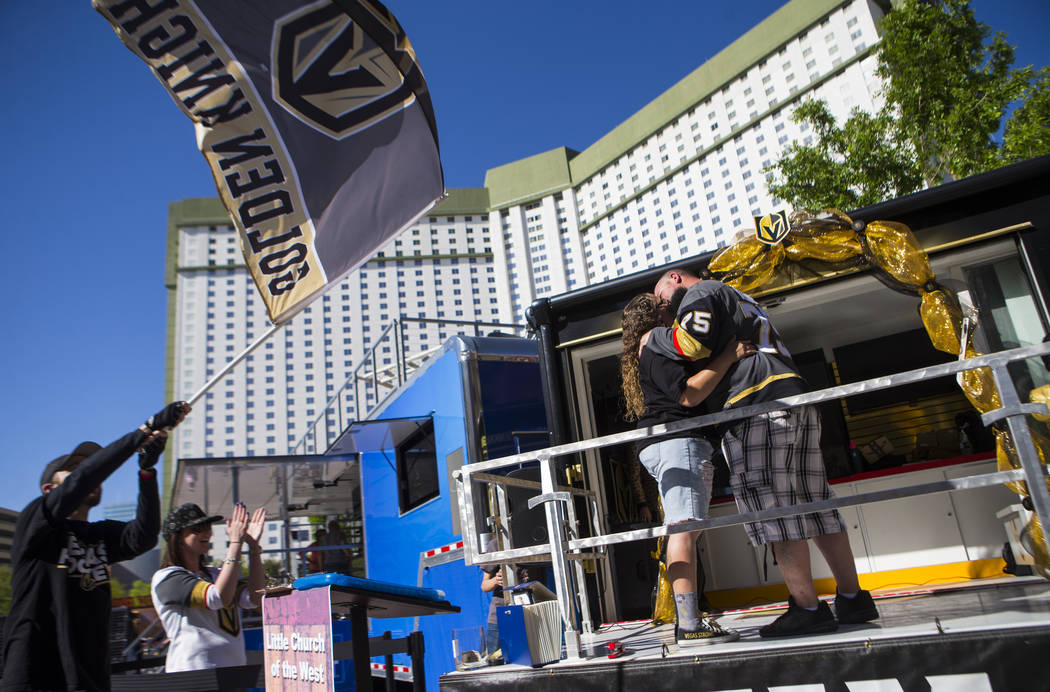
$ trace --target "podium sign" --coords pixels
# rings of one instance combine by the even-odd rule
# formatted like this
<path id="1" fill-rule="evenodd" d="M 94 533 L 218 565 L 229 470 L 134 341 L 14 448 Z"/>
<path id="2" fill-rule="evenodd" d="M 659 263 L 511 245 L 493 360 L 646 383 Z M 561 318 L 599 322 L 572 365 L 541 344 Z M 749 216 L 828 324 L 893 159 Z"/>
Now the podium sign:
<path id="1" fill-rule="evenodd" d="M 330 591 L 331 587 L 324 586 L 305 590 L 293 590 L 283 595 L 266 595 L 263 600 L 263 643 L 267 692 L 334 692 L 334 667 Z"/>

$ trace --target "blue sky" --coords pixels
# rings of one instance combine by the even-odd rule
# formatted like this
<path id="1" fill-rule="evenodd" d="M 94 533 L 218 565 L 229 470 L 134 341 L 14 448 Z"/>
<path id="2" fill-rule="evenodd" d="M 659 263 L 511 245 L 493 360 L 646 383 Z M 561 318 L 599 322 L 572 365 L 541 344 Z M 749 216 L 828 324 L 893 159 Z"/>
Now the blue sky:
<path id="1" fill-rule="evenodd" d="M 0 141 L 5 257 L 0 315 L 7 336 L 0 341 L 4 394 L 0 408 L 7 432 L 1 460 L 0 506 L 20 509 L 38 493 L 38 476 L 45 463 L 88 438 L 105 444 L 127 432 L 164 405 L 166 297 L 162 279 L 168 202 L 216 194 L 208 169 L 195 144 L 192 127 L 144 64 L 125 48 L 88 0 L 35 2 L 6 0 L 0 3 L 0 125 L 6 134 Z M 583 150 L 783 4 L 770 0 L 728 3 L 604 0 L 497 2 L 490 0 L 387 0 L 416 49 L 434 99 L 447 187 L 481 187 L 487 169 L 560 146 Z M 973 0 L 978 19 L 1005 33 L 1018 48 L 1018 64 L 1050 64 L 1050 49 L 1043 34 L 1050 23 L 1050 7 L 1045 0 Z M 135 501 L 133 460 L 105 483 L 103 504 Z"/>

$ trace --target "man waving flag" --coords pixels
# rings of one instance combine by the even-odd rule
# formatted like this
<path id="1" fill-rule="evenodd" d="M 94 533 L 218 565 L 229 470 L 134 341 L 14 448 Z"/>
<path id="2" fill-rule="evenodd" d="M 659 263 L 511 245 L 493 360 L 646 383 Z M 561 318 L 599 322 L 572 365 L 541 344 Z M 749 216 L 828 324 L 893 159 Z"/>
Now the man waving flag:
<path id="1" fill-rule="evenodd" d="M 324 290 L 354 269 L 439 200 L 444 192 L 433 106 L 412 46 L 394 16 L 375 0 L 93 0 L 94 7 L 108 20 L 127 47 L 144 60 L 195 125 L 198 145 L 209 163 L 221 197 L 239 233 L 244 257 L 274 324 L 284 323 Z"/>

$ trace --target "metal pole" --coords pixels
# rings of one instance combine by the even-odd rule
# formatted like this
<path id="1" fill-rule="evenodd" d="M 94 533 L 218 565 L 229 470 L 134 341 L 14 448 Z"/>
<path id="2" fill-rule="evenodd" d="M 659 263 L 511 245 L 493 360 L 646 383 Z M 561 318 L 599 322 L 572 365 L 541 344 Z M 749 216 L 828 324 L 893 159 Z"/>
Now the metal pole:
<path id="1" fill-rule="evenodd" d="M 285 323 L 272 325 L 272 326 L 236 357 L 230 361 L 200 389 L 189 398 L 186 402 L 192 405 L 220 380 L 236 365 L 240 362 L 267 339 L 283 327 Z"/>
<path id="2" fill-rule="evenodd" d="M 1050 496 L 1047 486 L 1046 477 L 1024 415 L 1025 410 L 1033 406 L 1022 404 L 1004 362 L 991 368 L 1002 406 L 999 410 L 1005 415 L 1010 433 L 1022 467 L 1025 473 L 1029 492 L 1035 511 L 1043 530 L 1043 540 L 1050 551 Z M 989 422 L 986 413 L 985 422 Z M 996 412 L 992 411 L 993 419 Z"/>
<path id="3" fill-rule="evenodd" d="M 555 579 L 556 593 L 562 616 L 567 659 L 579 659 L 581 647 L 580 637 L 575 624 L 576 609 L 573 597 L 573 587 L 565 553 L 566 549 L 564 530 L 564 512 L 560 502 L 553 499 L 544 503 L 550 544 L 550 551 Z M 552 459 L 549 455 L 542 455 L 539 459 L 540 463 L 542 494 L 546 496 L 553 496 L 556 490 L 555 476 Z"/>
<path id="4" fill-rule="evenodd" d="M 398 351 L 397 355 L 401 376 L 399 380 L 399 385 L 404 383 L 408 379 L 405 337 L 405 323 L 402 321 L 399 322 L 398 339 Z"/>
<path id="5" fill-rule="evenodd" d="M 286 549 L 290 548 L 290 540 L 288 506 L 288 488 L 287 467 L 281 467 L 280 472 L 281 505 L 280 516 L 283 525 L 282 536 L 282 548 Z M 283 556 L 284 567 L 287 574 L 291 575 L 291 552 L 286 550 Z"/>

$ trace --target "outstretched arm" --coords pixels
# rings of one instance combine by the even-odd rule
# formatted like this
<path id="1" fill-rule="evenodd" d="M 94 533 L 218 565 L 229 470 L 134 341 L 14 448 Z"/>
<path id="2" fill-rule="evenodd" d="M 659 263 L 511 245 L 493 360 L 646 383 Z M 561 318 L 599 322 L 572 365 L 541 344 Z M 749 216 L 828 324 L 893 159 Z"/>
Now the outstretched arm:
<path id="1" fill-rule="evenodd" d="M 152 433 L 142 445 L 139 455 L 139 492 L 136 519 L 125 524 L 121 532 L 117 554 L 111 557 L 114 562 L 133 558 L 146 552 L 156 545 L 158 534 L 160 530 L 160 504 L 155 465 L 166 444 L 167 433 L 162 431 Z"/>
<path id="2" fill-rule="evenodd" d="M 44 501 L 44 509 L 51 517 L 65 518 L 75 511 L 92 491 L 97 488 L 138 449 L 153 437 L 154 431 L 166 430 L 172 428 L 184 419 L 190 408 L 185 402 L 175 402 L 147 420 L 145 424 L 83 460 L 62 483 L 48 491 Z"/>
<path id="3" fill-rule="evenodd" d="M 750 342 L 741 342 L 733 340 L 703 369 L 693 375 L 686 381 L 686 385 L 679 399 L 679 404 L 690 407 L 698 405 L 706 399 L 737 360 L 757 352 L 755 348 Z"/>

